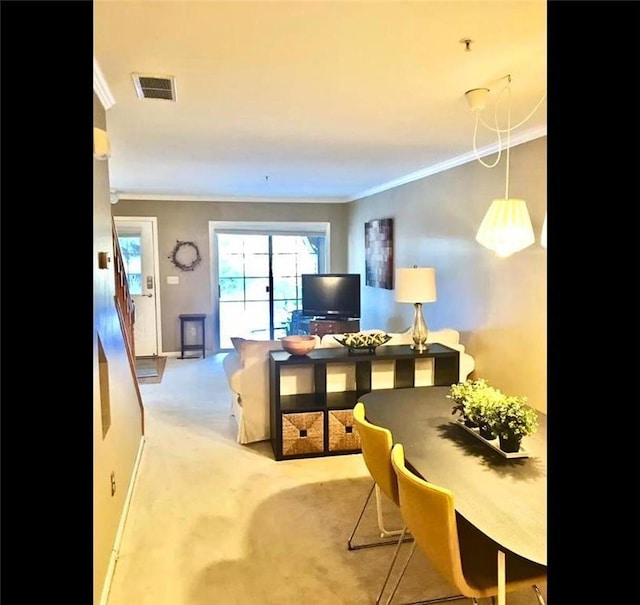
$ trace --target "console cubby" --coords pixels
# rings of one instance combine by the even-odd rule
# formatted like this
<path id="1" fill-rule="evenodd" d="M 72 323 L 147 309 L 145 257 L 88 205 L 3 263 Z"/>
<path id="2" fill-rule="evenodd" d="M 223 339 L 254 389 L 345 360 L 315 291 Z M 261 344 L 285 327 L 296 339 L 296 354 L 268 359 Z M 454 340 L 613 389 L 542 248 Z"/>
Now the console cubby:
<path id="1" fill-rule="evenodd" d="M 360 451 L 360 441 L 353 423 L 352 411 L 359 398 L 372 390 L 372 367 L 378 361 L 393 362 L 393 384 L 390 388 L 398 389 L 415 387 L 416 371 L 421 359 L 431 359 L 433 363 L 433 384 L 438 387 L 458 383 L 459 371 L 459 351 L 438 343 L 432 343 L 427 351 L 416 353 L 407 345 L 382 345 L 373 352 L 352 354 L 346 347 L 318 348 L 303 356 L 294 356 L 282 350 L 269 351 L 270 408 L 271 442 L 275 460 L 356 453 Z M 345 389 L 341 390 L 328 390 L 328 368 L 338 368 L 342 364 L 346 369 Z M 296 386 L 296 374 L 300 374 L 300 384 L 306 392 L 288 392 Z M 282 388 L 282 378 L 287 380 L 287 389 Z"/>

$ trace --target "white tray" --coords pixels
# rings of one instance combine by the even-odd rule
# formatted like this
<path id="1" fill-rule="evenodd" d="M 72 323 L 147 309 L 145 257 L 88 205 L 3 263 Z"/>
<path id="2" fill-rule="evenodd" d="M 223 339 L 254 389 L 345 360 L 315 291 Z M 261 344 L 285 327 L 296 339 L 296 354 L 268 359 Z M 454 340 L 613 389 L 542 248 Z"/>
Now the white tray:
<path id="1" fill-rule="evenodd" d="M 525 450 L 521 446 L 518 452 L 511 452 L 511 453 L 502 451 L 499 446 L 499 442 L 498 438 L 492 440 L 488 440 L 479 435 L 479 429 L 476 429 L 466 426 L 462 420 L 455 420 L 454 424 L 458 425 L 474 436 L 479 440 L 483 442 L 506 458 L 527 458 L 531 455 Z"/>

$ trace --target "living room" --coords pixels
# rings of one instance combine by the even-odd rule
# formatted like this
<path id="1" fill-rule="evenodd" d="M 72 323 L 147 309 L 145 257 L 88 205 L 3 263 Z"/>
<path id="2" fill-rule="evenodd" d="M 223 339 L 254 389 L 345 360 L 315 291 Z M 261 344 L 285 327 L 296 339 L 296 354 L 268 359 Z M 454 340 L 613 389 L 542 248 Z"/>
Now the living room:
<path id="1" fill-rule="evenodd" d="M 436 268 L 438 300 L 423 307 L 429 330 L 452 328 L 459 331 L 466 350 L 475 357 L 476 373 L 509 392 L 526 395 L 533 406 L 546 413 L 546 334 L 547 254 L 539 239 L 547 209 L 547 139 L 545 133 L 510 148 L 510 191 L 526 201 L 536 239 L 535 243 L 505 259 L 477 243 L 474 237 L 491 201 L 504 192 L 505 169 L 490 170 L 474 160 L 345 203 L 274 201 L 189 201 L 149 196 L 123 196 L 112 205 L 108 162 L 94 161 L 94 247 L 96 259 L 99 251 L 111 250 L 111 217 L 153 217 L 157 222 L 158 280 L 161 303 L 162 354 L 174 356 L 179 349 L 179 314 L 198 312 L 211 313 L 213 278 L 210 223 L 224 221 L 271 223 L 276 221 L 329 223 L 331 235 L 329 258 L 331 271 L 365 274 L 365 223 L 375 219 L 393 218 L 394 267 L 426 266 Z M 122 515 L 128 503 L 127 487 L 140 461 L 144 414 L 139 408 L 135 382 L 128 366 L 112 302 L 113 272 L 96 270 L 94 279 L 96 318 L 95 377 L 102 359 L 108 359 L 111 388 L 118 390 L 111 402 L 111 424 L 106 434 L 101 426 L 100 397 L 95 395 L 94 409 L 96 533 L 95 604 L 110 568 L 111 551 L 121 529 Z M 412 324 L 413 306 L 395 302 L 393 290 L 363 285 L 361 328 L 399 332 Z M 168 257 L 176 241 L 197 241 L 203 260 L 193 272 L 181 272 L 178 286 L 166 282 L 177 270 Z M 94 94 L 94 125 L 108 132 L 109 118 L 98 96 Z M 114 493 L 104 493 L 113 473 L 119 485 Z M 207 351 L 214 351 L 211 326 L 205 334 Z M 460 116 L 468 121 L 470 150 L 473 121 L 469 115 Z"/>
<path id="2" fill-rule="evenodd" d="M 196 241 L 204 251 L 202 262 L 193 273 L 180 273 L 180 288 L 189 292 L 189 308 L 174 292 L 177 288 L 166 284 L 166 277 L 177 272 L 165 253 L 160 256 L 160 294 L 162 301 L 162 347 L 164 352 L 179 352 L 179 313 L 211 312 L 211 279 L 209 223 L 230 217 L 238 221 L 270 223 L 275 218 L 286 216 L 292 222 L 327 221 L 331 229 L 331 269 L 336 272 L 364 272 L 365 258 L 364 224 L 375 218 L 393 218 L 395 266 L 432 266 L 436 268 L 438 301 L 424 305 L 424 314 L 430 329 L 453 327 L 461 332 L 463 342 L 476 356 L 479 372 L 513 392 L 525 392 L 539 409 L 546 410 L 546 249 L 540 245 L 540 233 L 546 209 L 546 136 L 513 148 L 511 155 L 511 189 L 526 199 L 537 240 L 534 245 L 506 259 L 500 258 L 477 243 L 473 237 L 491 199 L 504 186 L 502 173 L 489 170 L 474 162 L 347 204 L 243 203 L 180 202 L 124 199 L 110 209 L 115 216 L 157 216 L 159 248 L 168 254 L 177 239 Z M 393 290 L 364 286 L 363 278 L 361 329 L 381 329 L 396 333 L 412 324 L 413 306 L 395 303 Z M 206 349 L 212 350 L 212 333 L 206 333 Z"/>
<path id="3" fill-rule="evenodd" d="M 511 392 L 526 394 L 537 408 L 546 411 L 546 251 L 538 243 L 507 259 L 501 259 L 474 242 L 474 229 L 481 219 L 488 199 L 502 186 L 502 176 L 471 163 L 397 189 L 344 205 L 247 204 L 188 202 L 189 212 L 185 212 L 185 202 L 120 201 L 116 207 L 109 206 L 108 191 L 103 191 L 103 209 L 122 215 L 158 217 L 160 247 L 169 248 L 177 238 L 208 242 L 207 222 L 233 213 L 236 219 L 253 221 L 285 215 L 303 221 L 328 220 L 332 226 L 332 266 L 344 271 L 362 272 L 364 263 L 364 223 L 373 218 L 394 217 L 396 266 L 433 266 L 437 269 L 438 301 L 425 305 L 425 316 L 431 329 L 453 327 L 461 332 L 462 340 L 476 358 L 476 372 Z M 512 149 L 513 188 L 527 199 L 534 225 L 539 234 L 546 207 L 546 139 L 542 138 Z M 393 302 L 393 291 L 364 287 L 361 327 L 398 331 L 412 324 L 412 307 Z M 187 284 L 196 308 L 209 308 L 210 284 L 208 254 L 202 265 Z M 170 296 L 163 296 L 164 353 L 178 351 L 177 326 L 170 330 L 179 313 L 194 310 L 172 307 Z M 161 284 L 176 269 L 166 260 L 161 258 Z M 178 231 L 175 226 L 176 212 L 183 218 Z M 463 194 L 467 182 L 471 191 Z"/>

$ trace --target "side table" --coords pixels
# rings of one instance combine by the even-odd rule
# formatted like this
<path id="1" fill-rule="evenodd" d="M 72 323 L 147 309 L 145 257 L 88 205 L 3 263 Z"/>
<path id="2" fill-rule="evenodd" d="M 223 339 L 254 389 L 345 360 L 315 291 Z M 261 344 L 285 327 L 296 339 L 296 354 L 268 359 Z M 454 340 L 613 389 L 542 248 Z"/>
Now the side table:
<path id="1" fill-rule="evenodd" d="M 180 324 L 180 329 L 181 351 L 180 359 L 185 359 L 184 351 L 195 350 L 201 351 L 203 360 L 205 357 L 205 324 L 206 314 L 179 314 Z M 201 325 L 200 334 L 200 342 L 193 344 L 186 344 L 185 333 L 186 324 L 192 322 L 197 323 Z"/>

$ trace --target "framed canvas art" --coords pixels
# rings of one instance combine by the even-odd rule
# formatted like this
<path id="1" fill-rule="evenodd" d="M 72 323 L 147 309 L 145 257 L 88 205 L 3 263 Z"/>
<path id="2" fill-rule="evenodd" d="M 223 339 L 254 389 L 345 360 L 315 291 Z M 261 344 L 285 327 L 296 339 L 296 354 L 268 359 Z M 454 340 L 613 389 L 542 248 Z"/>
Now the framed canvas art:
<path id="1" fill-rule="evenodd" d="M 365 223 L 365 285 L 387 289 L 393 289 L 393 218 L 371 220 Z"/>

